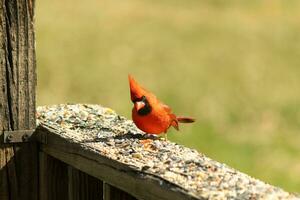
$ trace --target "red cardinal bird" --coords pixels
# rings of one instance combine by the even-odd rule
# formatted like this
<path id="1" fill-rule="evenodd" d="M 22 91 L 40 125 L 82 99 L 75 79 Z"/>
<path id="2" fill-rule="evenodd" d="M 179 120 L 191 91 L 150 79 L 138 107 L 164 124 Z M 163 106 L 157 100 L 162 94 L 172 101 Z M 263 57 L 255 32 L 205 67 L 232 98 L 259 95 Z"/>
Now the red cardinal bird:
<path id="1" fill-rule="evenodd" d="M 166 133 L 169 127 L 172 126 L 179 131 L 178 122 L 187 123 L 191 123 L 195 121 L 193 118 L 187 117 L 178 117 L 174 114 L 172 112 L 170 107 L 164 104 L 157 99 L 156 96 L 140 86 L 133 78 L 130 74 L 128 77 L 129 79 L 131 100 L 134 104 L 132 111 L 132 117 L 133 121 L 138 128 L 147 133 L 152 134 L 157 134 Z"/>

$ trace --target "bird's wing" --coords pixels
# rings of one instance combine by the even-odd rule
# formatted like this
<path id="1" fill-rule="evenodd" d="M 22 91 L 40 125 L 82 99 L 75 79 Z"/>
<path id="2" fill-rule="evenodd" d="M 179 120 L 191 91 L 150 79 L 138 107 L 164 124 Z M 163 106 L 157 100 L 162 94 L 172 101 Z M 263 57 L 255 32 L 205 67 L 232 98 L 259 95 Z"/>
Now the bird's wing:
<path id="1" fill-rule="evenodd" d="M 168 105 L 161 103 L 161 104 L 163 108 L 166 112 L 171 113 L 171 109 Z"/>
<path id="2" fill-rule="evenodd" d="M 171 126 L 173 126 L 178 132 L 179 130 L 179 125 L 175 115 L 174 114 L 170 114 L 170 116 L 172 119 Z"/>

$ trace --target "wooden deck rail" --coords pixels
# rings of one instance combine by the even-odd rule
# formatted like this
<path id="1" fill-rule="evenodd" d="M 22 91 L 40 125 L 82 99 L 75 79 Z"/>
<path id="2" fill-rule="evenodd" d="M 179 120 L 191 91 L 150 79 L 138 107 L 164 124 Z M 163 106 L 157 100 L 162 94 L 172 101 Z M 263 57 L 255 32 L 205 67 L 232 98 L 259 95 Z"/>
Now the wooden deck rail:
<path id="1" fill-rule="evenodd" d="M 38 126 L 36 134 L 41 143 L 40 148 L 40 199 L 103 199 L 143 199 L 147 200 L 170 199 L 174 200 L 191 199 L 299 199 L 299 197 L 250 177 L 227 166 L 212 160 L 196 151 L 171 142 L 147 136 L 136 128 L 132 122 L 118 115 L 110 109 L 94 105 L 61 105 L 38 108 Z M 148 143 L 142 144 L 144 139 L 148 139 Z"/>
<path id="2" fill-rule="evenodd" d="M 78 200 L 115 199 L 119 200 L 140 199 L 150 200 L 169 199 L 175 200 L 188 199 L 299 199 L 299 196 L 288 193 L 279 188 L 274 187 L 252 178 L 225 165 L 212 160 L 194 150 L 173 143 L 148 136 L 136 129 L 132 122 L 118 115 L 110 109 L 92 105 L 62 105 L 46 107 L 40 107 L 37 112 L 38 126 L 32 138 L 31 136 L 36 126 L 36 105 L 35 101 L 36 73 L 34 20 L 34 10 L 35 0 L 2 0 L 0 4 L 0 169 L 0 200 L 52 200 L 61 199 Z M 148 143 L 142 144 L 143 139 L 149 139 Z"/>

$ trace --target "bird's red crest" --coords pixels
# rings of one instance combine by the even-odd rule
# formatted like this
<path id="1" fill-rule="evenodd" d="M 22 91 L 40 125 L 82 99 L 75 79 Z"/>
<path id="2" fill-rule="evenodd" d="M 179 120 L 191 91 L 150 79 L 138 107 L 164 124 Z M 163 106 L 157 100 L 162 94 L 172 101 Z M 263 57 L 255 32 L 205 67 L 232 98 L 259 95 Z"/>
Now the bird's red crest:
<path id="1" fill-rule="evenodd" d="M 129 82 L 130 88 L 130 93 L 132 102 L 133 101 L 142 97 L 145 93 L 145 89 L 140 86 L 131 75 L 128 75 Z"/>

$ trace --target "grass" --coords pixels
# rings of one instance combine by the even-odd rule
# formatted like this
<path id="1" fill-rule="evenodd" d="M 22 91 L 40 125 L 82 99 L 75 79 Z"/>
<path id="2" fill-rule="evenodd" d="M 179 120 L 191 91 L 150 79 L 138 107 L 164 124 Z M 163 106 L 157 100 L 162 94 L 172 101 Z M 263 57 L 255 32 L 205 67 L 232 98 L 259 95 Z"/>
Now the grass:
<path id="1" fill-rule="evenodd" d="M 38 105 L 72 102 L 96 103 L 113 108 L 119 113 L 130 118 L 131 108 L 126 74 L 131 73 L 140 82 L 166 103 L 170 105 L 176 113 L 192 115 L 197 118 L 197 123 L 190 126 L 181 126 L 181 133 L 171 130 L 168 139 L 196 149 L 215 159 L 265 181 L 293 192 L 300 192 L 300 134 L 300 93 L 298 92 L 300 83 L 300 36 L 299 15 L 300 1 L 254 1 L 218 0 L 204 1 L 200 0 L 176 1 L 167 0 L 155 1 L 145 0 L 103 1 L 91 0 L 87 2 L 66 0 L 44 0 L 36 4 L 36 27 L 38 74 Z"/>

